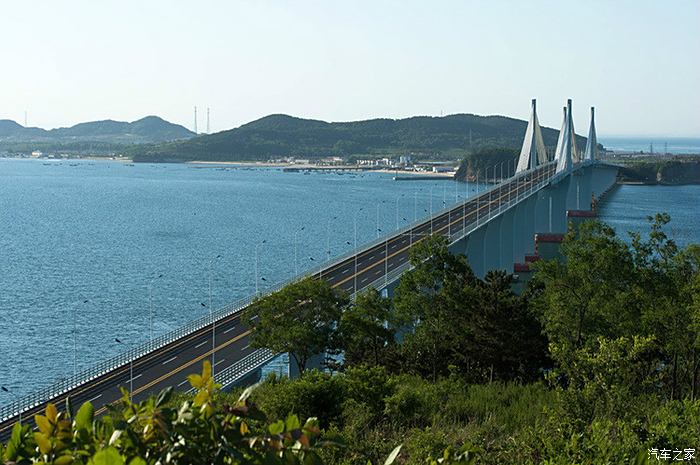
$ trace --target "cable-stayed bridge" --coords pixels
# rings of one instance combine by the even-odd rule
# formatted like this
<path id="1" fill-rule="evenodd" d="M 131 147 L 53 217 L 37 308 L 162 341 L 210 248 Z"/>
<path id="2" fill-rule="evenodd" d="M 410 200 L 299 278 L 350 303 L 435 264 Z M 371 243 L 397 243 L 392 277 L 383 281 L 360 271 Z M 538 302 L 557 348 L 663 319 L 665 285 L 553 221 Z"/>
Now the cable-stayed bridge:
<path id="1" fill-rule="evenodd" d="M 515 174 L 507 178 L 500 176 L 496 165 L 481 175 L 490 186 L 470 198 L 323 264 L 292 280 L 279 284 L 267 292 L 274 292 L 290 282 L 305 276 L 315 276 L 351 294 L 370 288 L 391 290 L 402 274 L 410 268 L 409 251 L 414 244 L 434 234 L 446 237 L 452 252 L 465 254 L 476 274 L 481 277 L 490 269 L 527 270 L 526 258 L 536 256 L 535 234 L 561 235 L 567 228 L 567 213 L 591 209 L 591 199 L 598 199 L 616 182 L 617 168 L 597 161 L 597 143 L 592 109 L 588 143 L 585 151 L 579 152 L 576 146 L 570 100 L 565 110 L 561 134 L 553 159 L 548 159 L 544 145 L 533 99 L 532 111 Z M 90 400 L 99 414 L 121 397 L 120 386 L 129 389 L 135 399 L 141 399 L 168 386 L 181 390 L 189 389 L 187 375 L 201 371 L 201 364 L 205 359 L 213 360 L 215 379 L 226 387 L 254 376 L 277 355 L 266 349 L 255 349 L 250 346 L 250 331 L 241 320 L 241 311 L 250 305 L 255 295 L 223 307 L 180 328 L 22 398 L 16 398 L 0 407 L 0 440 L 7 437 L 14 423 L 40 412 L 50 401 L 62 409 L 68 396 L 75 406 Z"/>

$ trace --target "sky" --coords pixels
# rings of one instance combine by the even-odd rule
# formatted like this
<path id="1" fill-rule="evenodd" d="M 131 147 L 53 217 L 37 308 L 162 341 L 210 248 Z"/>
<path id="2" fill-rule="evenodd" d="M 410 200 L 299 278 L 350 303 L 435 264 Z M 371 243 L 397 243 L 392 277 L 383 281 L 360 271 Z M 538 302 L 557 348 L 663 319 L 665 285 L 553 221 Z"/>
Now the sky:
<path id="1" fill-rule="evenodd" d="M 211 113 L 211 132 L 232 128 L 272 113 L 335 121 L 461 113 L 496 114 L 528 119 L 531 98 L 537 98 L 540 124 L 559 128 L 566 99 L 573 98 L 576 132 L 587 133 L 590 106 L 596 106 L 596 125 L 599 135 L 700 137 L 700 1 L 590 0 L 585 1 L 429 0 L 308 1 L 54 0 L 0 1 L 0 118 L 23 122 L 26 110 L 28 125 L 50 128 L 103 119 L 131 121 L 150 114 L 193 128 L 193 106 L 199 107 L 199 130 L 205 130 L 207 106 Z"/>

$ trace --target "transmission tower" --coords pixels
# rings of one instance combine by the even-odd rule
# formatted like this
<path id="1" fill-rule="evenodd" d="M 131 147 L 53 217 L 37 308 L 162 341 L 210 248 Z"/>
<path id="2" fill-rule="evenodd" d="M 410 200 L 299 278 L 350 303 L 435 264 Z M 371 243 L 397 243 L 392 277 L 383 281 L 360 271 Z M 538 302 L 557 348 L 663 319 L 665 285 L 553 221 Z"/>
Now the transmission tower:
<path id="1" fill-rule="evenodd" d="M 197 108 L 198 107 L 194 106 L 194 133 L 196 134 L 198 133 L 197 122 Z"/>
<path id="2" fill-rule="evenodd" d="M 209 107 L 207 107 L 207 111 L 206 128 L 206 133 L 209 134 L 210 132 L 210 111 Z"/>

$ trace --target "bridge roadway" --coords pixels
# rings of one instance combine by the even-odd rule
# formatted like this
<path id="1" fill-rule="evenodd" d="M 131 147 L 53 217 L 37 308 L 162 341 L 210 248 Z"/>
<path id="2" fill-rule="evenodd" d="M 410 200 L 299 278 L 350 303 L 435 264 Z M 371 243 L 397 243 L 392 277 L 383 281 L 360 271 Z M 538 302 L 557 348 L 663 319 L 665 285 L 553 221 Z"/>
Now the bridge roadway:
<path id="1" fill-rule="evenodd" d="M 458 232 L 464 224 L 468 225 L 504 204 L 537 183 L 553 174 L 554 166 L 545 165 L 527 176 L 513 179 L 502 183 L 489 192 L 485 192 L 441 214 L 397 235 L 388 237 L 387 240 L 316 273 L 336 288 L 352 293 L 356 282 L 358 290 L 364 288 L 407 262 L 410 246 L 431 234 L 447 235 L 451 231 Z M 201 363 L 212 355 L 212 329 L 210 325 L 143 356 L 133 361 L 133 400 L 139 400 L 172 385 L 177 391 L 189 389 L 188 374 L 201 372 Z M 76 408 L 87 400 L 93 404 L 98 414 L 106 412 L 108 404 L 116 403 L 121 396 L 119 387 L 130 388 L 130 368 L 127 364 L 51 400 L 59 409 L 63 409 L 66 397 L 70 396 Z M 250 330 L 241 321 L 239 312 L 217 321 L 215 340 L 215 371 L 221 371 L 255 351 L 250 345 Z M 12 425 L 18 419 L 14 418 L 0 424 L 0 439 L 5 440 L 9 435 Z M 22 412 L 22 418 L 27 419 L 44 410 L 46 403 Z M 389 257 L 385 262 L 385 252 Z"/>

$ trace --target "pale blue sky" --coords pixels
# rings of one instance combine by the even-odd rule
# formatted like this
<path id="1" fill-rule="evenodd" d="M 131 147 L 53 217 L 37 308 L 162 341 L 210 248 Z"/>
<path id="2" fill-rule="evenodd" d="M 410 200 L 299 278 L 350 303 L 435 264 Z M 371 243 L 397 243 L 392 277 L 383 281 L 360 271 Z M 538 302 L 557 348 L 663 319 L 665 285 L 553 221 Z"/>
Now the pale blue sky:
<path id="1" fill-rule="evenodd" d="M 0 22 L 0 117 L 22 122 L 26 108 L 30 125 L 49 128 L 98 119 L 133 120 L 152 113 L 191 128 L 193 105 L 200 107 L 199 128 L 205 128 L 204 108 L 211 106 L 212 131 L 227 129 L 274 112 L 333 121 L 457 113 L 500 114 L 526 119 L 531 98 L 537 98 L 541 124 L 559 128 L 565 98 L 574 98 L 576 132 L 587 132 L 589 106 L 596 105 L 598 133 L 610 135 L 700 136 L 700 1 L 561 1 L 240 1 L 112 0 L 3 1 Z"/>

